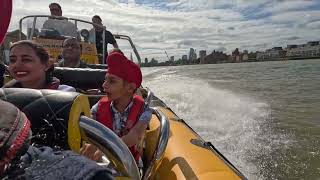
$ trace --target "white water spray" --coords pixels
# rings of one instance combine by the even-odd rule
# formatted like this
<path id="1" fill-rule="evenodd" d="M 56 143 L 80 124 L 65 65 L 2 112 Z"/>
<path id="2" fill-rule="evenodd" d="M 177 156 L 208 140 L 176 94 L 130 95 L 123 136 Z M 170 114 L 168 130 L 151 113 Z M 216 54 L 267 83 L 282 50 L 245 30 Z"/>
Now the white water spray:
<path id="1" fill-rule="evenodd" d="M 268 139 L 274 136 L 270 131 L 267 135 L 263 128 L 270 115 L 270 109 L 268 104 L 226 90 L 215 88 L 207 82 L 197 79 L 179 76 L 173 69 L 164 69 L 144 71 L 144 86 L 148 87 L 161 99 L 176 112 L 178 116 L 186 121 L 201 137 L 207 141 L 211 141 L 216 148 L 220 151 L 237 167 L 250 179 L 265 179 L 259 172 L 259 168 L 252 162 L 255 156 L 263 154 L 268 154 L 268 149 L 272 149 Z M 159 75 L 160 71 L 166 72 Z"/>

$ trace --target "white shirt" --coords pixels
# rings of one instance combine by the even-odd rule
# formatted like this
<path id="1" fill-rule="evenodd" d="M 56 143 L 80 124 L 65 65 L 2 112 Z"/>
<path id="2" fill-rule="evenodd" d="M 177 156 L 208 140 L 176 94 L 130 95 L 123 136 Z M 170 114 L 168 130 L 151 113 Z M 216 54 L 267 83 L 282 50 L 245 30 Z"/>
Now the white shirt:
<path id="1" fill-rule="evenodd" d="M 61 35 L 74 37 L 78 37 L 77 29 L 75 25 L 71 22 L 70 22 L 66 19 L 49 19 L 44 22 L 43 27 L 45 29 L 54 29 L 58 31 Z"/>
<path id="2" fill-rule="evenodd" d="M 57 90 L 59 90 L 67 92 L 76 92 L 76 89 L 74 87 L 66 85 L 59 85 Z"/>

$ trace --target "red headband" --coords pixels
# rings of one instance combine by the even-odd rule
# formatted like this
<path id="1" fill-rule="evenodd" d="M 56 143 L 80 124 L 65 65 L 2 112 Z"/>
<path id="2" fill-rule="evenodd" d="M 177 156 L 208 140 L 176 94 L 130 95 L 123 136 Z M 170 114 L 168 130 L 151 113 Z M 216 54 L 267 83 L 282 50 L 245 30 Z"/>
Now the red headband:
<path id="1" fill-rule="evenodd" d="M 142 74 L 139 66 L 137 65 L 133 62 L 129 60 L 122 54 L 117 52 L 113 52 L 107 57 L 108 69 L 108 73 L 111 74 L 115 75 L 126 81 L 130 83 L 134 83 L 136 86 L 136 88 L 140 87 L 142 82 Z"/>
<path id="2" fill-rule="evenodd" d="M 31 126 L 30 122 L 27 118 L 24 113 L 19 110 L 18 108 L 7 102 L 0 100 L 0 175 L 3 171 L 5 166 L 9 164 L 17 155 L 17 154 L 21 153 L 20 155 L 26 152 L 26 146 L 28 146 L 29 136 L 31 133 Z"/>

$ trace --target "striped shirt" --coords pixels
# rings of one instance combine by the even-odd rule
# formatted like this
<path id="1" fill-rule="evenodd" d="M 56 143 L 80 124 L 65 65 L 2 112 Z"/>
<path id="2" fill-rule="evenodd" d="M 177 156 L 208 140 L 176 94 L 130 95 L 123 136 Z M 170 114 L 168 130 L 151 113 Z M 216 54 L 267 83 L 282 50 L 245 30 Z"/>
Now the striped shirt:
<path id="1" fill-rule="evenodd" d="M 126 108 L 124 112 L 119 112 L 115 107 L 113 102 L 111 102 L 110 107 L 112 114 L 113 127 L 113 131 L 118 135 L 122 133 L 120 132 L 125 128 L 128 116 L 131 109 L 133 105 L 133 101 L 131 101 Z M 149 123 L 151 119 L 152 111 L 150 108 L 145 108 L 142 114 L 140 115 L 139 120 L 139 121 L 144 122 L 148 124 Z M 91 114 L 93 119 L 96 119 L 96 115 L 98 110 L 98 103 L 92 106 L 91 110 Z"/>

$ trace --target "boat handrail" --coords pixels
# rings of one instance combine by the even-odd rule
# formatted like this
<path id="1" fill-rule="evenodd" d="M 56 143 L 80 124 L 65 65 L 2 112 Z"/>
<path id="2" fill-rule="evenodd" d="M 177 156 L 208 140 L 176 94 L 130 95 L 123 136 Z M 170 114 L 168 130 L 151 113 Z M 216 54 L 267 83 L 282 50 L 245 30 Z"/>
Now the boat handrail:
<path id="1" fill-rule="evenodd" d="M 114 34 L 114 37 L 120 39 L 124 39 L 128 41 L 129 41 L 130 44 L 137 58 L 139 64 L 141 64 L 141 58 L 133 42 L 129 36 L 120 34 Z"/>
<path id="2" fill-rule="evenodd" d="M 29 16 L 24 16 L 24 17 L 20 19 L 19 23 L 20 31 L 22 28 L 22 21 L 27 18 L 33 18 L 46 17 L 50 18 L 63 19 L 77 21 L 90 24 L 99 26 L 104 29 L 106 29 L 105 27 L 95 23 L 93 23 L 89 21 L 79 19 L 75 18 L 70 18 L 62 16 L 58 16 L 44 15 L 27 15 Z M 128 36 L 123 34 L 114 34 L 112 35 L 120 39 L 125 39 L 129 40 L 129 39 L 131 40 L 132 39 Z"/>
<path id="3" fill-rule="evenodd" d="M 160 127 L 159 134 L 156 147 L 154 153 L 153 151 L 152 157 L 147 167 L 146 171 L 145 171 L 142 179 L 145 180 L 150 178 L 152 172 L 157 169 L 163 158 L 165 150 L 167 146 L 169 138 L 170 128 L 169 121 L 167 118 L 159 109 L 155 108 L 150 108 L 153 109 L 153 113 L 157 116 L 160 122 Z"/>
<path id="4" fill-rule="evenodd" d="M 101 28 L 105 29 L 105 27 L 101 25 L 94 23 L 93 23 L 89 21 L 79 19 L 75 18 L 71 18 L 62 16 L 58 16 L 44 15 L 27 15 L 29 16 L 24 16 L 24 17 L 20 19 L 19 23 L 20 31 L 22 28 L 22 22 L 24 19 L 31 18 L 39 18 L 44 17 L 56 19 L 64 19 L 70 21 L 68 20 L 72 20 L 75 21 L 75 25 L 77 24 L 76 22 L 80 22 L 87 23 L 92 25 L 96 25 L 101 27 Z"/>
<path id="5" fill-rule="evenodd" d="M 82 133 L 84 133 L 84 140 L 88 141 L 98 147 L 108 158 L 113 164 L 119 172 L 122 175 L 130 177 L 132 179 L 141 179 L 140 174 L 136 162 L 128 148 L 120 138 L 111 130 L 94 120 L 85 116 L 81 116 L 79 121 L 79 125 Z"/>

